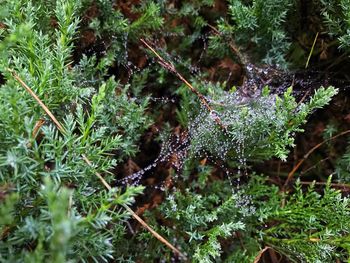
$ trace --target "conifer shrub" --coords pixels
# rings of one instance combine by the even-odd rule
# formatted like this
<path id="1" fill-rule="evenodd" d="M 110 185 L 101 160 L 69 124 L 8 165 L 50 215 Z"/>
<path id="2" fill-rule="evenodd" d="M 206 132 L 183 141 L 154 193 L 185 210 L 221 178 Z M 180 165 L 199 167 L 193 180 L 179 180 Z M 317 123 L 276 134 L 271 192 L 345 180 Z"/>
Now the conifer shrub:
<path id="1" fill-rule="evenodd" d="M 350 26 L 349 22 L 350 14 L 349 6 L 350 2 L 346 0 L 336 1 L 325 1 L 321 0 L 320 2 L 322 7 L 321 11 L 323 16 L 324 22 L 328 30 L 327 31 L 329 35 L 338 39 L 339 43 L 339 47 L 347 52 L 348 52 L 350 44 L 350 40 L 349 35 L 350 34 L 349 27 Z"/>
<path id="2" fill-rule="evenodd" d="M 123 1 L 90 0 L 20 1 L 5 0 L 0 2 L 0 70 L 2 79 L 0 89 L 0 262 L 168 262 L 186 260 L 172 251 L 147 231 L 135 226 L 124 206 L 132 205 L 150 192 L 161 190 L 159 204 L 141 214 L 149 224 L 193 262 L 253 262 L 266 245 L 293 262 L 329 262 L 349 260 L 349 200 L 331 187 L 331 176 L 322 192 L 313 185 L 304 190 L 298 180 L 291 192 L 283 192 L 268 180 L 269 170 L 259 176 L 253 172 L 253 163 L 276 158 L 285 160 L 294 144 L 295 133 L 302 132 L 307 119 L 314 111 L 327 105 L 338 90 L 332 86 L 320 88 L 303 101 L 296 101 L 291 87 L 277 95 L 265 85 L 249 95 L 238 89 L 227 90 L 226 83 L 207 82 L 208 74 L 192 66 L 191 56 L 205 63 L 211 63 L 211 56 L 223 57 L 232 52 L 222 46 L 223 41 L 235 39 L 241 47 L 253 43 L 259 60 L 286 68 L 285 56 L 291 40 L 287 38 L 285 26 L 288 15 L 294 7 L 294 1 L 228 1 L 228 16 L 219 13 L 216 1 L 184 1 L 177 3 L 162 1 L 132 1 L 128 4 Z M 169 161 L 173 167 L 168 170 L 173 186 L 153 185 L 146 192 L 143 184 L 129 185 L 135 173 L 123 179 L 118 170 L 121 165 L 138 154 L 143 136 L 154 122 L 164 130 L 175 123 L 185 131 L 176 142 L 181 146 L 173 147 L 172 142 L 163 140 L 162 162 Z M 189 79 L 208 102 L 212 110 L 203 106 L 195 95 L 165 70 L 167 63 L 159 66 L 147 51 L 137 47 L 140 38 L 146 38 L 181 71 L 188 68 L 197 73 Z M 152 102 L 152 92 L 174 96 L 176 100 L 176 119 L 165 123 L 162 106 Z M 332 35 L 331 22 L 339 18 L 331 10 L 337 3 L 321 1 Z M 35 93 L 61 123 L 61 129 L 27 91 L 25 84 Z M 337 174 L 348 175 L 347 152 L 339 162 Z M 216 21 L 220 34 L 203 37 L 203 32 Z M 346 22 L 337 32 L 341 46 L 346 48 Z M 192 51 L 199 42 L 209 49 L 209 57 Z M 342 19 L 346 19 L 347 1 L 341 1 Z M 180 164 L 176 166 L 168 160 L 177 154 Z M 101 175 L 112 188 L 107 190 L 97 175 Z M 146 62 L 134 60 L 142 52 Z M 135 175 L 145 175 L 145 168 Z M 175 41 L 166 41 L 172 35 Z"/>
<path id="3" fill-rule="evenodd" d="M 190 124 L 189 128 L 192 146 L 192 151 L 196 153 L 208 153 L 222 159 L 231 158 L 229 159 L 260 160 L 264 160 L 274 157 L 286 159 L 289 149 L 294 144 L 293 135 L 297 132 L 303 131 L 299 126 L 306 122 L 307 116 L 316 109 L 325 106 L 338 91 L 332 87 L 318 89 L 308 103 L 304 103 L 298 104 L 292 95 L 292 88 L 289 88 L 281 97 L 276 95 L 269 94 L 269 90 L 266 86 L 261 95 L 251 97 L 222 91 L 218 91 L 211 100 L 213 105 L 213 112 L 208 112 L 204 108 Z M 219 117 L 226 129 L 225 131 L 215 123 L 214 117 Z"/>
<path id="4" fill-rule="evenodd" d="M 243 47 L 250 44 L 254 44 L 253 50 L 256 57 L 265 63 L 279 67 L 286 68 L 286 63 L 285 56 L 289 48 L 290 40 L 287 31 L 287 20 L 292 18 L 287 16 L 295 7 L 295 1 L 281 1 L 269 0 L 265 1 L 261 0 L 249 1 L 239 1 L 231 0 L 228 5 L 228 18 L 219 20 L 219 28 L 222 33 L 231 37 L 239 44 Z"/>
<path id="5" fill-rule="evenodd" d="M 142 192 L 142 187 L 129 187 L 123 191 L 117 189 L 107 192 L 94 172 L 106 173 L 105 180 L 110 181 L 114 178 L 110 171 L 123 158 L 134 155 L 137 148 L 135 143 L 151 121 L 144 113 L 147 107 L 147 97 L 138 104 L 123 92 L 119 97 L 114 93 L 118 83 L 112 78 L 104 79 L 109 62 L 105 58 L 97 62 L 95 58 L 83 57 L 76 65 L 72 65 L 73 43 L 78 31 L 80 2 L 76 1 L 58 1 L 48 5 L 38 2 L 19 1 L 16 5 L 11 1 L 5 1 L 3 10 L 6 16 L 1 18 L 4 23 L 1 47 L 1 72 L 5 75 L 6 81 L 0 88 L 1 112 L 0 124 L 1 134 L 0 168 L 1 188 L 1 234 L 0 257 L 2 262 L 45 262 L 86 261 L 92 259 L 96 261 L 107 261 L 113 257 L 114 250 L 113 245 L 125 232 L 124 223 L 129 214 L 120 210 L 117 205 L 132 203 L 134 196 Z M 37 103 L 12 76 L 13 71 L 24 80 L 61 121 L 65 132 L 61 134 L 41 109 Z M 95 166 L 92 170 L 81 157 L 84 153 Z M 51 17 L 57 24 L 53 28 L 51 19 L 39 19 Z"/>

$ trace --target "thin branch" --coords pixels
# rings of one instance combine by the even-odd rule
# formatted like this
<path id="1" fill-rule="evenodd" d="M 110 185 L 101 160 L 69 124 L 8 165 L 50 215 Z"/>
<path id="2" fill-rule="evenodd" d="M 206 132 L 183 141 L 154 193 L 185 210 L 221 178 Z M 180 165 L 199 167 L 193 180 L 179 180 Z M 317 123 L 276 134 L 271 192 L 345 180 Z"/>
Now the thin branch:
<path id="1" fill-rule="evenodd" d="M 193 93 L 198 97 L 201 103 L 210 113 L 214 112 L 212 108 L 209 104 L 209 102 L 203 94 L 202 94 L 196 89 L 178 72 L 173 64 L 167 61 L 163 58 L 160 55 L 154 48 L 143 39 L 141 37 L 140 41 L 158 58 L 158 63 L 165 68 L 177 76 L 190 90 Z M 215 121 L 220 127 L 222 129 L 226 132 L 227 131 L 227 127 L 223 124 L 219 116 L 215 115 L 213 115 L 213 117 Z"/>
<path id="2" fill-rule="evenodd" d="M 63 127 L 51 112 L 46 106 L 40 99 L 26 83 L 18 76 L 14 70 L 10 69 L 7 70 L 13 75 L 13 76 L 27 91 L 38 103 L 49 116 L 55 124 L 57 127 L 63 134 L 67 132 L 65 130 Z"/>
<path id="3" fill-rule="evenodd" d="M 317 166 L 326 161 L 330 159 L 329 155 L 328 157 L 325 158 L 319 161 L 315 164 L 305 170 L 302 170 L 300 173 L 300 177 L 305 174 L 311 170 L 316 168 Z"/>
<path id="4" fill-rule="evenodd" d="M 316 37 L 315 35 L 314 41 L 313 43 L 307 59 L 307 61 L 305 65 L 305 69 L 307 69 L 312 55 L 314 50 L 315 45 L 319 34 L 319 32 L 317 32 Z"/>
<path id="5" fill-rule="evenodd" d="M 264 253 L 265 252 L 269 249 L 271 248 L 267 246 L 263 249 L 261 250 L 260 250 L 258 254 L 255 258 L 253 262 L 253 263 L 257 263 L 259 262 L 261 258 Z"/>
<path id="6" fill-rule="evenodd" d="M 16 80 L 23 86 L 38 103 L 44 110 L 49 116 L 60 131 L 64 134 L 66 133 L 65 129 L 63 127 L 51 112 L 46 106 L 34 92 L 15 72 L 14 70 L 10 69 L 8 69 Z M 124 204 L 121 205 L 144 227 L 155 237 L 161 242 L 171 249 L 174 252 L 181 257 L 186 260 L 186 256 L 182 253 L 159 234 L 155 231 L 143 220 L 128 206 Z M 102 175 L 95 171 L 95 175 L 99 178 L 102 183 L 108 190 L 112 189 L 110 185 L 106 182 L 102 176 Z M 84 154 L 82 157 L 86 163 L 90 166 L 92 166 L 92 164 L 87 158 Z"/>
<path id="7" fill-rule="evenodd" d="M 246 67 L 246 65 L 249 64 L 249 61 L 246 56 L 241 53 L 238 47 L 235 42 L 231 39 L 230 38 L 230 42 L 228 44 L 229 46 L 235 54 L 237 56 L 244 67 L 245 69 Z M 212 29 L 215 34 L 219 36 L 222 36 L 222 33 L 217 29 L 213 26 L 209 24 L 208 26 Z"/>
<path id="8" fill-rule="evenodd" d="M 334 183 L 330 183 L 330 186 L 340 188 L 346 189 L 350 190 L 350 184 Z M 313 185 L 311 184 L 320 185 L 326 185 L 329 183 L 325 182 L 312 182 L 300 181 L 300 184 L 305 185 Z"/>
<path id="9" fill-rule="evenodd" d="M 311 154 L 316 150 L 326 143 L 339 137 L 350 133 L 350 130 L 346 130 L 334 136 L 323 141 L 312 148 L 305 154 L 301 160 L 296 164 L 288 175 L 283 187 L 283 189 L 285 189 L 295 173 L 298 169 Z"/>
<path id="10" fill-rule="evenodd" d="M 177 254 L 186 260 L 186 256 L 182 253 L 175 247 L 171 244 L 164 238 L 155 231 L 143 220 L 128 206 L 124 204 L 121 205 L 135 218 L 135 219 L 153 235 L 160 241 L 171 249 Z M 102 176 L 102 175 L 95 171 L 95 175 L 99 178 L 102 183 L 109 191 L 113 188 L 106 182 Z M 84 160 L 89 166 L 93 167 L 93 166 L 90 160 L 84 155 L 82 155 L 82 156 Z"/>
<path id="11" fill-rule="evenodd" d="M 35 139 L 39 131 L 44 124 L 45 122 L 46 121 L 42 118 L 40 118 L 36 123 L 33 129 L 32 134 L 32 138 Z"/>
<path id="12" fill-rule="evenodd" d="M 238 46 L 232 38 L 230 38 L 228 44 L 231 49 L 238 58 L 240 62 L 243 67 L 248 80 L 254 79 L 254 77 L 252 74 L 252 70 L 250 69 L 248 69 L 248 65 L 253 68 L 256 68 L 250 62 L 247 56 L 241 53 Z M 216 35 L 221 36 L 223 35 L 220 31 L 213 26 L 209 24 L 208 26 L 211 28 Z M 258 88 L 255 82 L 251 83 L 249 83 L 249 84 L 254 86 L 254 90 Z M 247 83 L 247 79 L 245 77 L 244 84 Z"/>

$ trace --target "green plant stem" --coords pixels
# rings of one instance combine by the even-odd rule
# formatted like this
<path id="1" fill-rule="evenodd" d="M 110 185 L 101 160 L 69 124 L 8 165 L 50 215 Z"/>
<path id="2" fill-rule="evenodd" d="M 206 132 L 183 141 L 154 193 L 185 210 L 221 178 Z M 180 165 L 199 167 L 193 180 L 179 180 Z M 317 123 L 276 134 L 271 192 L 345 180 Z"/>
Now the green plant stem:
<path id="1" fill-rule="evenodd" d="M 316 35 L 317 36 L 315 36 L 313 44 L 308 56 L 307 63 L 306 61 L 305 69 L 307 69 L 309 64 L 309 62 L 313 53 L 314 49 L 319 33 L 318 31 Z"/>

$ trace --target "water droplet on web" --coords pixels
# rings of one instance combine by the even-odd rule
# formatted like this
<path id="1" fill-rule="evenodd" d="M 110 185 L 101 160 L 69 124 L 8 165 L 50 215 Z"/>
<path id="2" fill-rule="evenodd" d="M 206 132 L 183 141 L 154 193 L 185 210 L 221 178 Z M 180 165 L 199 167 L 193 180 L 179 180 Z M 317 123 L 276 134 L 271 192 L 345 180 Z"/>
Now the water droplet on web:
<path id="1" fill-rule="evenodd" d="M 199 106 L 198 114 L 187 113 L 189 121 L 188 134 L 185 139 L 178 135 L 164 141 L 162 144 L 159 156 L 151 163 L 139 171 L 120 180 L 120 184 L 127 184 L 138 185 L 142 180 L 143 176 L 166 162 L 170 162 L 175 171 L 181 171 L 184 161 L 189 155 L 199 158 L 205 156 L 214 160 L 233 161 L 236 165 L 236 170 L 233 175 L 227 168 L 225 172 L 233 190 L 239 188 L 240 182 L 240 177 L 247 174 L 247 159 L 249 159 L 251 154 L 248 150 L 253 148 L 259 139 L 253 137 L 247 132 L 252 132 L 245 127 L 258 127 L 259 119 L 266 118 L 271 120 L 275 119 L 275 102 L 273 97 L 268 97 L 263 100 L 258 97 L 251 98 L 238 92 L 232 93 L 226 92 L 222 92 L 220 96 L 206 97 L 213 109 L 210 113 L 206 108 Z M 202 74 L 200 68 L 191 61 L 184 59 L 176 54 L 174 51 L 168 52 L 161 41 L 154 40 L 152 43 L 160 54 L 169 62 L 187 68 L 189 73 L 196 78 L 200 80 Z M 128 54 L 128 33 L 120 37 L 125 52 L 122 63 L 128 71 L 128 84 L 134 74 L 145 70 L 139 68 L 130 61 Z M 199 57 L 197 63 L 202 60 L 207 49 L 208 35 L 201 35 L 197 37 L 203 42 L 203 50 Z M 159 64 L 155 56 L 150 56 L 144 53 L 147 59 L 147 69 Z M 151 97 L 152 101 L 164 103 L 173 103 L 174 99 L 161 97 L 159 98 Z M 228 135 L 224 133 L 217 123 L 218 118 L 229 129 Z M 253 73 L 254 69 L 253 65 L 248 64 L 247 71 Z M 168 188 L 163 185 L 153 187 L 163 191 Z M 170 33 L 165 33 L 167 37 L 179 37 L 179 35 Z M 178 179 L 178 173 L 174 173 L 173 180 Z M 206 80 L 202 80 L 203 85 L 211 84 Z M 232 76 L 230 72 L 228 79 Z M 221 163 L 220 167 L 225 168 Z"/>

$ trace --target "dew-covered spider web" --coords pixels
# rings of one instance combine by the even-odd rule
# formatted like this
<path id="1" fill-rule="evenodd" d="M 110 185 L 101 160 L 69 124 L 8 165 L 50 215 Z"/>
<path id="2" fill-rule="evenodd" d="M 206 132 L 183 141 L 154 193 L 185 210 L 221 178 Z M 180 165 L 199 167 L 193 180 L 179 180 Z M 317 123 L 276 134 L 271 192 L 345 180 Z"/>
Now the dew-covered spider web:
<path id="1" fill-rule="evenodd" d="M 216 93 L 204 96 L 212 110 L 204 107 L 198 99 L 193 103 L 191 112 L 187 112 L 188 120 L 188 126 L 179 134 L 171 134 L 161 144 L 161 149 L 157 157 L 149 164 L 138 171 L 119 180 L 119 184 L 137 185 L 141 183 L 145 174 L 149 174 L 159 166 L 171 162 L 177 173 L 181 173 L 182 166 L 187 158 L 206 158 L 215 164 L 219 163 L 233 185 L 239 185 L 239 178 L 247 173 L 247 163 L 251 158 L 255 158 L 260 149 L 268 148 L 267 140 L 262 137 L 269 133 L 271 127 L 268 123 L 274 123 L 274 129 L 282 129 L 285 123 L 276 123 L 276 96 L 272 94 L 262 95 L 263 86 L 269 85 L 273 87 L 272 93 L 281 94 L 290 86 L 299 82 L 289 74 L 273 69 L 256 67 L 249 63 L 245 69 L 246 73 L 250 78 L 245 80 L 236 92 L 221 89 Z M 163 42 L 154 38 L 148 40 L 154 49 L 171 65 L 181 68 L 182 72 L 186 72 L 187 78 L 195 79 L 204 86 L 211 82 L 205 77 L 206 73 L 200 65 L 207 55 L 207 45 L 210 34 L 196 36 L 202 44 L 202 50 L 195 62 L 182 58 L 173 51 L 167 51 Z M 126 83 L 131 83 L 133 77 L 143 73 L 143 71 L 158 68 L 159 59 L 145 49 L 143 50 L 146 58 L 146 66 L 139 67 L 128 55 L 128 34 L 121 38 L 125 49 L 124 56 L 120 63 L 127 73 Z M 181 105 L 178 97 L 161 96 L 161 97 L 151 96 L 151 101 L 158 104 L 174 104 Z M 181 38 L 182 34 L 162 33 L 162 39 Z M 181 82 L 174 83 L 173 92 L 175 93 Z M 228 130 L 223 130 L 217 123 L 217 118 Z M 275 79 L 281 79 L 279 84 L 269 78 L 269 73 Z M 224 163 L 228 163 L 236 169 L 228 169 Z M 232 71 L 227 76 L 227 80 L 231 78 Z M 235 177 L 235 183 L 231 179 Z"/>
<path id="2" fill-rule="evenodd" d="M 211 153 L 200 150 L 196 151 L 191 143 L 196 135 L 195 125 L 191 125 L 187 129 L 180 134 L 175 134 L 168 136 L 168 139 L 163 140 L 160 152 L 157 158 L 148 165 L 137 172 L 125 177 L 119 181 L 122 184 L 139 185 L 143 176 L 153 170 L 158 166 L 168 162 L 172 162 L 172 158 L 176 155 L 176 163 L 171 163 L 177 172 L 180 172 L 184 162 L 189 155 L 194 156 L 199 158 L 204 157 L 210 159 L 216 160 L 216 157 L 222 158 L 219 156 L 215 156 Z M 158 44 L 157 40 L 153 40 L 151 45 L 155 45 L 157 50 L 161 53 L 165 60 L 177 65 L 185 68 L 192 77 L 200 79 L 202 75 L 200 67 L 189 63 L 176 54 L 171 54 Z M 143 69 L 138 68 L 136 65 L 129 60 L 126 51 L 124 59 L 127 62 L 123 64 L 128 71 L 128 82 L 134 74 L 140 73 Z M 199 101 L 194 107 L 199 109 L 197 117 L 193 116 L 192 112 L 187 112 L 190 123 L 196 124 L 200 119 L 205 118 L 205 116 L 208 112 L 201 108 Z M 177 102 L 173 98 L 161 97 L 151 97 L 151 101 L 164 104 Z M 205 53 L 208 35 L 202 35 L 198 37 L 203 43 L 203 50 L 200 55 L 197 64 L 201 61 Z M 145 53 L 148 63 L 148 68 L 151 68 L 158 64 L 157 58 L 146 53 Z M 166 35 L 166 37 L 179 37 L 179 35 L 173 34 L 171 35 Z M 205 85 L 208 83 L 205 79 L 201 79 Z M 211 122 L 211 118 L 207 116 L 210 123 Z M 209 113 L 214 115 L 214 112 Z M 202 128 L 206 128 L 204 125 Z"/>

